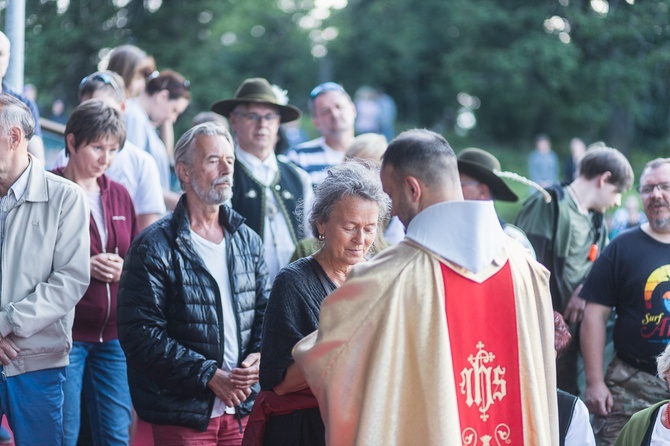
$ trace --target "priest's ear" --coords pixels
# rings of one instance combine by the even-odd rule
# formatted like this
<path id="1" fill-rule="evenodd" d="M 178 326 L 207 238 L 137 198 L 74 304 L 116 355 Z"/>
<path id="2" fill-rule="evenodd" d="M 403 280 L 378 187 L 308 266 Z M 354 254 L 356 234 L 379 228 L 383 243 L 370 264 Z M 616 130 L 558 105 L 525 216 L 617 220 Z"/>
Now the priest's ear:
<path id="1" fill-rule="evenodd" d="M 416 202 L 420 201 L 422 194 L 422 182 L 417 178 L 413 176 L 406 176 L 403 183 L 406 195 L 410 198 L 412 202 Z"/>

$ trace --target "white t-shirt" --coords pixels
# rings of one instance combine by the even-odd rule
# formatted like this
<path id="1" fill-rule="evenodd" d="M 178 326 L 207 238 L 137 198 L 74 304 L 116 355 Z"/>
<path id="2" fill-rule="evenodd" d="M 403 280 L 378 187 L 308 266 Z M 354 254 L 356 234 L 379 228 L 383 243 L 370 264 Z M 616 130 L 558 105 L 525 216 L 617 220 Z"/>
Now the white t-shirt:
<path id="1" fill-rule="evenodd" d="M 191 238 L 195 251 L 199 254 L 208 270 L 215 280 L 220 292 L 222 308 L 224 340 L 222 370 L 229 371 L 236 367 L 239 359 L 238 333 L 230 281 L 226 255 L 226 238 L 217 244 L 203 238 L 191 230 Z M 211 417 L 217 417 L 227 413 L 234 413 L 234 408 L 228 408 L 217 396 Z"/>
<path id="2" fill-rule="evenodd" d="M 129 99 L 126 103 L 126 109 L 124 115 L 124 120 L 126 127 L 127 139 L 141 149 L 149 153 L 154 159 L 156 163 L 160 177 L 160 182 L 163 190 L 170 190 L 170 163 L 167 151 L 165 145 L 158 135 L 156 129 L 151 122 L 148 115 L 141 107 L 137 99 Z"/>
<path id="3" fill-rule="evenodd" d="M 581 399 L 577 399 L 576 404 L 573 410 L 573 415 L 566 434 L 565 443 L 566 446 L 595 446 L 596 444 L 595 439 L 590 421 L 588 409 Z"/>
<path id="4" fill-rule="evenodd" d="M 126 139 L 123 149 L 118 152 L 110 166 L 105 173 L 109 178 L 123 185 L 129 193 L 137 215 L 154 214 L 165 215 L 166 209 L 158 169 L 154 160 L 151 156 Z M 62 149 L 55 158 L 52 168 L 65 167 L 70 159 L 64 154 L 66 150 Z"/>
<path id="5" fill-rule="evenodd" d="M 238 147 L 236 147 L 236 158 L 241 163 L 251 172 L 255 179 L 266 186 L 265 195 L 266 208 L 264 212 L 265 218 L 263 235 L 265 258 L 268 267 L 270 281 L 273 281 L 280 269 L 287 265 L 295 249 L 295 245 L 292 240 L 289 228 L 289 223 L 281 212 L 276 199 L 270 187 L 279 169 L 276 156 L 270 155 L 263 161 Z M 301 179 L 304 192 L 304 199 L 307 204 L 304 208 L 303 222 L 307 222 L 307 213 L 313 199 L 313 191 L 310 179 L 306 172 L 296 169 Z M 308 224 L 302 230 L 307 231 Z M 295 234 L 300 239 L 302 234 Z"/>
<path id="6" fill-rule="evenodd" d="M 666 446 L 670 444 L 670 430 L 663 426 L 661 420 L 664 415 L 667 408 L 667 404 L 661 407 L 658 412 L 651 437 L 650 446 Z"/>
<path id="7" fill-rule="evenodd" d="M 99 233 L 102 247 L 104 253 L 107 243 L 107 228 L 105 222 L 103 205 L 100 192 L 87 192 L 86 193 L 89 203 L 91 215 L 95 223 Z"/>

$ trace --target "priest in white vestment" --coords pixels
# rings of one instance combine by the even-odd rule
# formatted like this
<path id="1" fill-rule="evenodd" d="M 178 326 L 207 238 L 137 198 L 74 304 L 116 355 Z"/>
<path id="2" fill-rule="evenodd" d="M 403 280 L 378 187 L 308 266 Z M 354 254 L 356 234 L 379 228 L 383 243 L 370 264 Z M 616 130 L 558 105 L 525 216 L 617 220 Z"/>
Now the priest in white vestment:
<path id="1" fill-rule="evenodd" d="M 296 344 L 293 354 L 320 405 L 329 445 L 528 445 L 558 445 L 558 419 L 556 399 L 553 314 L 546 269 L 503 232 L 491 202 L 463 201 L 455 155 L 445 138 L 428 130 L 409 130 L 392 141 L 384 156 L 381 175 L 384 188 L 393 201 L 393 211 L 408 228 L 405 240 L 354 269 L 346 283 L 323 302 L 318 331 Z"/>

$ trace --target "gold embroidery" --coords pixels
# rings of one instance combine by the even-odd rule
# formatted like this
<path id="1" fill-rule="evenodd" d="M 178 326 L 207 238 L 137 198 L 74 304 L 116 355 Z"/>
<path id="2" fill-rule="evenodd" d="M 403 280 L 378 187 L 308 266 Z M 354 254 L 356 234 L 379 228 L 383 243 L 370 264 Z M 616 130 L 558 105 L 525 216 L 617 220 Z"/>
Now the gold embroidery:
<path id="1" fill-rule="evenodd" d="M 460 386 L 460 392 L 466 396 L 466 403 L 470 408 L 474 403 L 480 411 L 480 417 L 483 421 L 487 421 L 489 417 L 488 412 L 489 408 L 495 403 L 495 400 L 501 401 L 506 395 L 506 381 L 504 377 L 506 369 L 498 365 L 494 368 L 492 363 L 495 358 L 494 354 L 484 350 L 484 344 L 480 341 L 476 346 L 478 350 L 476 354 L 468 356 L 468 361 L 472 367 L 463 369 L 460 373 L 461 379 Z"/>
<path id="2" fill-rule="evenodd" d="M 511 443 L 510 436 L 510 429 L 507 424 L 501 423 L 494 429 L 494 436 L 488 435 L 481 435 L 481 443 L 478 443 L 479 435 L 473 428 L 467 428 L 463 430 L 462 437 L 462 442 L 463 446 L 476 446 L 479 444 L 482 446 L 492 446 L 491 440 L 495 440 L 497 446 L 503 446 Z"/>

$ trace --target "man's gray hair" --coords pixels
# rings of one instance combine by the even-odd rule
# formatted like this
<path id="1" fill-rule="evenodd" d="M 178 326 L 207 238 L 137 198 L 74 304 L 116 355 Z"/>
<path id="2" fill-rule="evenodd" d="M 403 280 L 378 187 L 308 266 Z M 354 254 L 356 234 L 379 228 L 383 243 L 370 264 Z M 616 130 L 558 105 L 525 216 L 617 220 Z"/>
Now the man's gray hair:
<path id="1" fill-rule="evenodd" d="M 664 381 L 669 384 L 668 381 L 668 374 L 670 371 L 670 343 L 668 343 L 665 348 L 663 352 L 657 357 L 657 368 L 658 376 Z"/>
<path id="2" fill-rule="evenodd" d="M 382 186 L 379 176 L 379 169 L 371 163 L 366 163 L 353 160 L 329 168 L 325 179 L 316 187 L 314 200 L 312 204 L 309 220 L 310 228 L 314 237 L 318 238 L 317 223 L 322 223 L 328 221 L 333 208 L 340 199 L 352 196 L 377 203 L 379 209 L 378 230 L 382 230 L 382 222 L 386 221 L 389 215 L 391 206 L 390 199 L 387 194 L 383 192 Z"/>
<path id="3" fill-rule="evenodd" d="M 34 134 L 35 124 L 34 118 L 30 110 L 24 103 L 14 96 L 4 93 L 0 94 L 0 130 L 2 134 L 7 135 L 11 127 L 18 126 L 23 130 L 26 140 L 30 140 Z"/>
<path id="4" fill-rule="evenodd" d="M 229 131 L 221 125 L 213 122 L 206 122 L 193 127 L 183 134 L 175 145 L 174 154 L 175 166 L 181 163 L 190 168 L 193 167 L 194 157 L 195 140 L 200 136 L 213 136 L 218 135 L 222 136 L 234 147 L 233 139 Z M 179 177 L 179 182 L 182 190 L 185 190 L 185 185 Z"/>
<path id="5" fill-rule="evenodd" d="M 656 158 L 656 159 L 649 161 L 643 168 L 641 176 L 645 175 L 645 173 L 649 170 L 653 170 L 658 168 L 666 164 L 670 164 L 670 158 Z"/>

